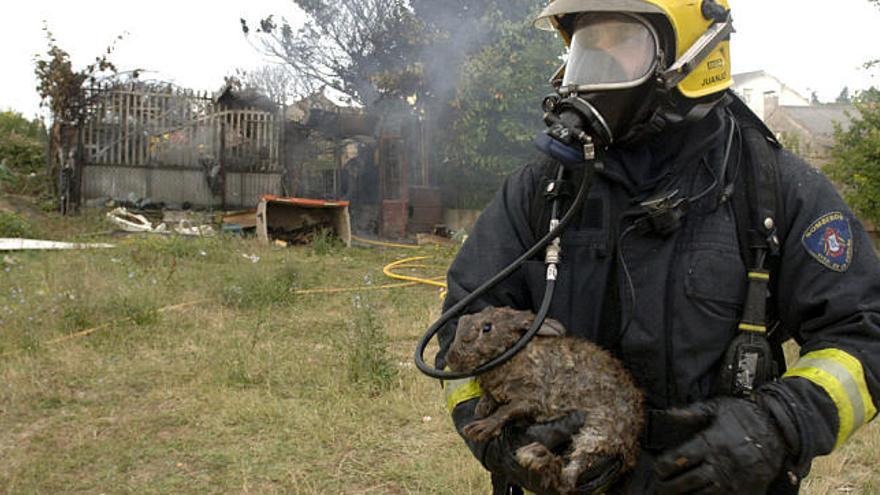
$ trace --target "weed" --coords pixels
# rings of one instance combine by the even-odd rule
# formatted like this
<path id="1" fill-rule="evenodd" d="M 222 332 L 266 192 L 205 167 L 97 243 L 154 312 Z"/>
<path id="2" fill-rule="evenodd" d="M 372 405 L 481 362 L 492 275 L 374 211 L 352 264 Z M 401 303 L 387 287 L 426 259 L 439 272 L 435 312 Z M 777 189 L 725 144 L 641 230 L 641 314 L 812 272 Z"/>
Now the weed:
<path id="1" fill-rule="evenodd" d="M 138 298 L 124 297 L 119 299 L 115 302 L 113 311 L 119 316 L 119 319 L 125 319 L 130 321 L 137 326 L 148 326 L 157 323 L 159 319 L 159 313 L 156 305 L 148 301 Z"/>
<path id="2" fill-rule="evenodd" d="M 193 239 L 175 235 L 167 236 L 157 236 L 153 235 L 143 239 L 133 245 L 130 254 L 133 261 L 144 268 L 154 268 L 158 266 L 166 266 L 177 260 L 197 260 L 206 258 L 208 253 L 208 244 L 213 241 L 206 239 Z"/>
<path id="3" fill-rule="evenodd" d="M 26 237 L 30 236 L 32 232 L 31 226 L 24 220 L 14 213 L 0 212 L 0 237 L 12 237 L 10 238 Z"/>
<path id="4" fill-rule="evenodd" d="M 62 315 L 62 331 L 65 333 L 72 333 L 92 327 L 96 325 L 94 311 L 91 307 L 83 305 L 75 305 L 64 308 Z"/>
<path id="5" fill-rule="evenodd" d="M 253 330 L 244 338 L 236 339 L 230 348 L 226 363 L 227 369 L 227 380 L 229 384 L 242 387 L 246 387 L 264 384 L 267 379 L 264 367 L 260 366 L 260 357 L 257 352 L 257 346 L 265 337 L 264 322 L 258 322 Z"/>
<path id="6" fill-rule="evenodd" d="M 348 326 L 346 337 L 343 341 L 344 346 L 343 350 L 347 358 L 349 382 L 363 387 L 373 395 L 390 389 L 397 377 L 398 371 L 390 356 L 387 335 L 374 307 L 359 294 L 355 297 L 352 317 Z"/>
<path id="7" fill-rule="evenodd" d="M 266 272 L 258 270 L 252 271 L 243 276 L 228 279 L 222 286 L 220 296 L 224 304 L 230 307 L 241 309 L 291 305 L 296 300 L 293 291 L 299 277 L 298 271 L 294 267 L 286 266 L 277 272 Z"/>
<path id="8" fill-rule="evenodd" d="M 343 245 L 341 241 L 332 229 L 324 228 L 315 232 L 311 239 L 310 246 L 312 253 L 316 256 L 325 256 L 336 253 Z"/>

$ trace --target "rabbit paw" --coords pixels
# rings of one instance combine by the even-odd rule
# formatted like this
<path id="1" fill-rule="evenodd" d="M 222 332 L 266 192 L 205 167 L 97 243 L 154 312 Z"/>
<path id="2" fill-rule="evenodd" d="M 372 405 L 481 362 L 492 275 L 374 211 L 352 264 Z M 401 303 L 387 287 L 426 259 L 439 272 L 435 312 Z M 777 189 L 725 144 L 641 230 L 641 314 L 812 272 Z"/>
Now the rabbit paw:
<path id="1" fill-rule="evenodd" d="M 465 426 L 463 429 L 465 435 L 472 440 L 480 442 L 486 441 L 499 433 L 501 425 L 497 421 L 490 417 L 474 421 Z"/>

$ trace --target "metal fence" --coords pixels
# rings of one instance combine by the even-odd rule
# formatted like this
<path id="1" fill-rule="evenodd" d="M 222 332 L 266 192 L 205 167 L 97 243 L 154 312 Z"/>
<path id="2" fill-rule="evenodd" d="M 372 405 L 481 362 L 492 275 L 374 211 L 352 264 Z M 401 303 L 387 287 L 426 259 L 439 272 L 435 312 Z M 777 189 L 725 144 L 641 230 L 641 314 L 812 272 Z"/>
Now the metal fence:
<path id="1" fill-rule="evenodd" d="M 180 205 L 187 203 L 197 206 L 222 207 L 255 207 L 262 194 L 282 194 L 282 119 L 278 113 L 254 108 L 230 108 L 213 100 L 208 94 L 168 88 L 143 88 L 130 85 L 91 89 L 90 117 L 80 129 L 82 176 L 82 198 L 86 200 L 105 197 L 142 200 Z"/>

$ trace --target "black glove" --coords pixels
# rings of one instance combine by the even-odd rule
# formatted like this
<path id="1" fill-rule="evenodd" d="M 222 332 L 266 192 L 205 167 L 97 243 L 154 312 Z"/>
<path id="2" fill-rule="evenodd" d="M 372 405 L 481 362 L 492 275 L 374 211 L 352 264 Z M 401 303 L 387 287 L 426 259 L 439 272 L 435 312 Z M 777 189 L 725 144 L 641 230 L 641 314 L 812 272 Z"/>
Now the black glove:
<path id="1" fill-rule="evenodd" d="M 703 423 L 708 426 L 682 445 L 667 451 L 657 458 L 655 470 L 659 480 L 658 495 L 691 493 L 704 494 L 762 494 L 778 475 L 789 452 L 781 430 L 774 417 L 765 406 L 745 399 L 723 397 L 692 405 L 684 409 L 667 411 L 673 417 L 679 416 L 683 423 Z"/>
<path id="2" fill-rule="evenodd" d="M 468 445 L 487 470 L 506 479 L 509 483 L 538 494 L 555 494 L 543 486 L 541 475 L 519 464 L 515 455 L 517 449 L 535 442 L 540 443 L 556 454 L 563 454 L 570 444 L 572 436 L 583 426 L 585 416 L 583 412 L 577 411 L 555 421 L 524 426 L 511 423 L 504 426 L 500 434 L 484 443 L 477 443 L 465 438 Z M 622 465 L 617 457 L 608 457 L 597 462 L 587 471 L 580 476 L 576 493 L 593 494 L 605 488 L 617 479 Z M 459 431 L 475 417 L 473 411 L 478 401 L 474 400 L 459 405 L 453 413 L 453 419 Z"/>

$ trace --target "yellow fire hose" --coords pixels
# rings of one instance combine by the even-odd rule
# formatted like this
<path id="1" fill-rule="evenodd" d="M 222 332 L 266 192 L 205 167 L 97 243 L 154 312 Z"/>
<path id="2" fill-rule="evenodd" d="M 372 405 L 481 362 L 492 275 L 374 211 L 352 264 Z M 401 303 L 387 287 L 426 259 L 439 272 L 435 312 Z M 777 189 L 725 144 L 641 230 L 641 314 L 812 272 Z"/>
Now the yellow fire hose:
<path id="1" fill-rule="evenodd" d="M 420 264 L 410 264 L 414 262 L 432 259 L 428 256 L 408 258 L 390 263 L 383 268 L 383 273 L 390 278 L 410 282 L 414 284 L 424 284 L 442 288 L 441 298 L 445 296 L 445 292 L 447 288 L 447 284 L 443 281 L 444 277 L 425 278 L 399 274 L 392 271 L 396 268 L 446 268 L 442 267 Z M 404 244 L 376 241 L 353 236 L 352 239 L 363 244 L 373 245 L 383 247 L 409 249 L 419 249 L 419 246 Z"/>
<path id="2" fill-rule="evenodd" d="M 392 271 L 396 268 L 413 268 L 421 265 L 408 265 L 408 263 L 430 259 L 428 256 L 422 256 L 418 257 L 412 257 L 390 263 L 383 268 L 383 273 L 387 276 L 393 279 L 401 280 L 435 286 L 443 289 L 447 289 L 447 283 L 438 281 L 435 279 L 428 279 L 417 277 L 399 274 Z"/>

